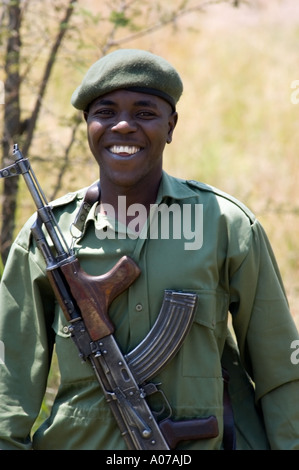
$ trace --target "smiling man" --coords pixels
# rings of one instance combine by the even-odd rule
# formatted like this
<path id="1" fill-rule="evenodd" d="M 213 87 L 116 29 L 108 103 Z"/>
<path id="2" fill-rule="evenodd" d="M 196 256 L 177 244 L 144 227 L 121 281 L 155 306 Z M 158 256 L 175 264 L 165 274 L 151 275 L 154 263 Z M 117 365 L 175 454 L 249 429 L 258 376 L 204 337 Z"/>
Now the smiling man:
<path id="1" fill-rule="evenodd" d="M 165 146 L 170 143 L 178 120 L 176 105 L 184 90 L 179 74 L 165 59 L 143 50 L 128 49 L 112 52 L 93 64 L 72 96 L 72 104 L 84 115 L 90 149 L 99 167 L 100 180 L 87 189 L 79 190 L 53 202 L 53 210 L 68 243 L 72 246 L 83 270 L 92 276 L 104 275 L 124 256 L 131 257 L 140 269 L 140 276 L 110 304 L 109 316 L 115 328 L 115 339 L 130 365 L 136 348 L 144 351 L 142 343 L 159 317 L 164 326 L 149 345 L 150 368 L 158 355 L 163 365 L 152 378 L 150 387 L 142 382 L 142 398 L 146 398 L 169 443 L 175 434 L 177 448 L 186 450 L 261 449 L 299 449 L 299 367 L 291 360 L 292 346 L 299 338 L 288 304 L 278 267 L 266 234 L 252 212 L 240 202 L 222 191 L 197 181 L 174 178 L 163 171 L 163 154 Z M 56 300 L 46 274 L 45 263 L 30 233 L 35 214 L 25 225 L 12 246 L 1 282 L 0 301 L 0 340 L 5 352 L 0 368 L 0 449 L 91 449 L 126 450 L 126 440 L 115 419 L 89 363 L 82 363 L 71 339 L 67 321 Z M 197 301 L 192 324 L 176 355 L 169 357 L 173 345 L 169 343 L 169 326 L 159 314 L 165 293 L 170 291 L 196 296 Z M 44 398 L 54 344 L 58 358 L 60 385 L 50 415 L 32 436 L 32 428 Z M 124 397 L 133 395 L 132 388 L 106 391 L 120 406 Z M 142 432 L 145 439 L 150 435 L 151 421 L 146 419 L 146 427 L 141 419 L 133 424 L 135 434 Z M 170 411 L 174 432 L 166 429 L 164 420 Z M 134 405 L 126 415 L 129 422 L 136 411 Z M 107 351 L 103 348 L 98 354 L 107 357 Z M 185 315 L 184 302 L 180 306 L 181 315 Z M 212 421 L 213 429 L 204 427 Z M 148 358 L 140 357 L 142 365 Z M 160 346 L 165 357 L 160 357 Z M 118 361 L 115 367 L 124 365 Z M 107 368 L 109 377 L 113 371 Z"/>
<path id="2" fill-rule="evenodd" d="M 113 202 L 117 196 L 126 196 L 127 205 L 139 203 L 148 209 L 151 203 L 155 202 L 162 174 L 162 167 L 163 153 L 166 142 L 171 143 L 172 135 L 177 119 L 177 113 L 173 111 L 169 103 L 160 97 L 139 92 L 124 90 L 116 90 L 105 95 L 105 98 L 100 98 L 93 101 L 88 110 L 84 113 L 87 123 L 88 137 L 90 148 L 101 170 L 101 204 Z"/>
<path id="3" fill-rule="evenodd" d="M 75 107 L 84 111 L 84 116 L 87 122 L 88 139 L 91 150 L 100 167 L 101 175 L 101 202 L 115 202 L 119 195 L 126 196 L 128 205 L 139 203 L 148 209 L 150 204 L 155 202 L 162 175 L 163 155 L 165 143 L 171 143 L 173 131 L 177 122 L 176 103 L 181 95 L 183 87 L 180 77 L 174 68 L 163 59 L 144 51 L 130 50 L 120 50 L 101 59 L 90 68 L 81 85 L 72 95 L 72 103 Z"/>

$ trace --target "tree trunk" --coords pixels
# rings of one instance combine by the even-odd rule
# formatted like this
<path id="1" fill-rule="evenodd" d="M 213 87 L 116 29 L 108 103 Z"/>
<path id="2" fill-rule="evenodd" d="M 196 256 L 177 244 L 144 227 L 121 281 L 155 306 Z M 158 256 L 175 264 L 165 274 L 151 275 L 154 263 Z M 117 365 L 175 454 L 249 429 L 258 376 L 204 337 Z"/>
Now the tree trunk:
<path id="1" fill-rule="evenodd" d="M 8 165 L 11 160 L 11 156 L 14 143 L 18 143 L 24 157 L 26 157 L 32 141 L 38 118 L 42 100 L 61 44 L 67 29 L 73 10 L 73 6 L 76 0 L 69 0 L 68 5 L 65 11 L 65 16 L 61 19 L 57 35 L 54 39 L 40 84 L 34 108 L 29 119 L 24 122 L 20 122 L 20 54 L 21 40 L 20 33 L 21 19 L 20 0 L 15 0 L 14 2 L 10 2 L 8 7 L 9 24 L 8 29 L 10 33 L 7 44 L 5 72 L 6 71 L 5 93 L 4 134 L 2 146 L 3 155 L 2 164 L 2 168 Z M 3 200 L 2 211 L 2 224 L 0 238 L 0 253 L 3 263 L 5 264 L 14 235 L 18 190 L 18 177 L 12 177 L 4 180 Z"/>
<path id="2" fill-rule="evenodd" d="M 2 145 L 2 167 L 7 166 L 11 162 L 12 148 L 15 139 L 18 139 L 21 132 L 20 111 L 20 52 L 21 44 L 20 35 L 21 13 L 19 1 L 9 2 L 8 8 L 8 29 L 10 32 L 7 42 L 5 65 L 6 78 L 4 90 L 5 103 L 4 114 L 4 125 Z M 15 225 L 16 197 L 18 190 L 18 177 L 4 179 L 2 214 L 2 224 L 0 237 L 1 247 L 1 256 L 4 264 L 7 257 L 14 231 Z"/>

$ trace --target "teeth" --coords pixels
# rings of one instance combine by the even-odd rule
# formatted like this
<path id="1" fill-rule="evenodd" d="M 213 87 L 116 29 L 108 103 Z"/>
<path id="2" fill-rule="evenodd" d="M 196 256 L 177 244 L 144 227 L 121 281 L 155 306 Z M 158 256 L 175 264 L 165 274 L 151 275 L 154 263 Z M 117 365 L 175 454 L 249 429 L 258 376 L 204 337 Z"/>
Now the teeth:
<path id="1" fill-rule="evenodd" d="M 110 148 L 109 150 L 113 153 L 118 154 L 122 153 L 133 154 L 139 151 L 140 149 L 140 147 L 132 146 L 119 146 L 115 145 L 111 147 Z"/>

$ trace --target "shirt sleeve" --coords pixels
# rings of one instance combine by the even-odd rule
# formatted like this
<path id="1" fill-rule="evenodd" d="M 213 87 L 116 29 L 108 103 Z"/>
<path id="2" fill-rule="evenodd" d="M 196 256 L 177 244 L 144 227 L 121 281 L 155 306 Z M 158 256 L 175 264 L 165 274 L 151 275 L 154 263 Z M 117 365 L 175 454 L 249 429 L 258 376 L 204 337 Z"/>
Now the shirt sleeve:
<path id="1" fill-rule="evenodd" d="M 52 352 L 53 342 L 51 336 L 51 328 L 53 308 L 53 300 L 47 279 L 44 273 L 37 263 L 35 250 L 29 251 L 22 242 L 25 236 L 25 229 L 21 234 L 11 248 L 1 281 L 0 296 L 1 313 L 0 318 L 0 339 L 2 343 L 5 357 L 0 365 L 0 449 L 31 449 L 31 429 L 38 415 L 46 388 L 47 380 Z"/>
<path id="2" fill-rule="evenodd" d="M 231 280 L 231 309 L 234 328 L 242 362 L 255 384 L 255 396 L 256 402 L 260 401 L 263 411 L 264 419 L 271 448 L 276 449 L 299 448 L 299 366 L 291 362 L 291 345 L 294 340 L 299 340 L 298 331 L 289 308 L 278 267 L 268 239 L 260 223 L 256 219 L 251 228 L 251 235 L 246 256 L 240 266 L 233 274 Z"/>
<path id="3" fill-rule="evenodd" d="M 264 396 L 261 401 L 262 405 L 267 433 L 272 450 L 299 450 L 299 409 L 298 405 L 299 387 L 299 381 L 294 381 L 283 385 L 272 391 Z"/>

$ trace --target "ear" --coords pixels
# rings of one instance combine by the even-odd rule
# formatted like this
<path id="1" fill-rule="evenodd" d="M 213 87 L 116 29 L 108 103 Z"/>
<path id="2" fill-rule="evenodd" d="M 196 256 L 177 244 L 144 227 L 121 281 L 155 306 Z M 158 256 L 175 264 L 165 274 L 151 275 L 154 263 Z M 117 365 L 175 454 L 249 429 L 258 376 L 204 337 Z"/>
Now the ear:
<path id="1" fill-rule="evenodd" d="M 169 144 L 172 142 L 172 138 L 174 130 L 176 126 L 178 119 L 178 114 L 176 111 L 172 113 L 169 118 L 169 128 L 167 140 L 166 142 Z"/>

